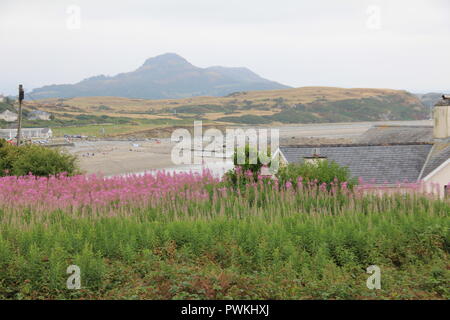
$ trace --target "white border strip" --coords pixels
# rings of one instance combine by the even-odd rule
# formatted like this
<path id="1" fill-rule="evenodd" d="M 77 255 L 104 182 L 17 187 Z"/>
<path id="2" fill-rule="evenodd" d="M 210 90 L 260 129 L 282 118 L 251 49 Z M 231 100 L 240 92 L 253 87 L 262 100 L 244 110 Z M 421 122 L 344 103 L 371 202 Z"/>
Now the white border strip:
<path id="1" fill-rule="evenodd" d="M 427 181 L 428 180 L 434 175 L 442 169 L 449 164 L 450 164 L 450 159 L 448 159 L 439 166 L 435 169 L 423 179 L 423 181 Z"/>

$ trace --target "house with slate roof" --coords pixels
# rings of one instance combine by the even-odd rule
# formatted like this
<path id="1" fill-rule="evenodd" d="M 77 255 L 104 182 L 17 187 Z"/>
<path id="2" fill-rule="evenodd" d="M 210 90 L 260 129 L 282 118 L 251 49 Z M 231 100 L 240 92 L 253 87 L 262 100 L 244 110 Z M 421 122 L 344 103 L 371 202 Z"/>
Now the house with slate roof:
<path id="1" fill-rule="evenodd" d="M 39 110 L 33 110 L 35 111 L 31 111 L 28 116 L 28 120 L 42 120 L 49 121 L 51 116 L 51 114 L 47 112 Z"/>
<path id="2" fill-rule="evenodd" d="M 429 188 L 428 191 L 437 193 L 442 197 L 450 194 L 450 96 L 443 96 L 442 100 L 438 102 L 434 108 L 434 126 L 378 126 L 368 130 L 355 144 L 327 145 L 316 145 L 280 146 L 279 151 L 282 163 L 296 163 L 309 161 L 313 158 L 326 159 L 347 167 L 352 175 L 374 185 L 394 186 L 400 183 L 425 181 L 428 185 L 435 184 L 439 188 Z"/>

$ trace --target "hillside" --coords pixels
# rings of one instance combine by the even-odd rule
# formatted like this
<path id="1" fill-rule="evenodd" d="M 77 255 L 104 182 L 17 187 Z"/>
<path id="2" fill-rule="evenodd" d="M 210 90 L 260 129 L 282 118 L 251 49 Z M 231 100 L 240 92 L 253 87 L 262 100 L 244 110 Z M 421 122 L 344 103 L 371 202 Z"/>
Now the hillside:
<path id="1" fill-rule="evenodd" d="M 51 85 L 35 89 L 30 93 L 35 99 L 50 98 L 68 98 L 84 96 L 109 96 L 152 99 L 181 98 L 206 95 L 211 96 L 221 96 L 238 91 L 281 89 L 290 87 L 262 78 L 246 68 L 234 68 L 218 67 L 200 68 L 193 65 L 179 55 L 172 53 L 168 53 L 146 60 L 144 64 L 134 71 L 111 76 L 100 75 L 89 78 L 75 84 Z"/>
<path id="2" fill-rule="evenodd" d="M 439 101 L 444 93 L 438 93 L 432 92 L 434 93 L 419 94 L 415 94 L 421 101 L 426 107 L 431 108 Z"/>
<path id="3" fill-rule="evenodd" d="M 4 101 L 0 101 L 0 113 L 5 111 L 6 110 L 12 111 L 13 112 L 17 112 L 14 106 L 14 101 L 10 101 L 9 99 L 8 101 L 2 100 Z"/>
<path id="4" fill-rule="evenodd" d="M 14 111 L 12 110 L 13 108 L 11 106 L 3 102 L 0 102 L 0 113 L 5 111 L 6 110 Z"/>
<path id="5" fill-rule="evenodd" d="M 150 127 L 184 125 L 192 125 L 192 120 L 202 120 L 206 123 L 219 125 L 228 124 L 285 124 L 393 120 L 418 120 L 427 118 L 428 112 L 418 98 L 408 92 L 388 89 L 349 89 L 329 87 L 303 87 L 293 89 L 243 92 L 231 94 L 225 97 L 200 97 L 180 99 L 152 100 L 111 97 L 89 97 L 65 99 L 45 99 L 37 101 L 26 101 L 25 110 L 38 109 L 48 111 L 55 115 L 55 121 L 45 123 L 46 126 L 74 126 L 98 124 L 112 124 L 117 132 L 123 134 L 130 131 L 144 130 Z M 98 133 L 98 127 L 88 129 Z"/>

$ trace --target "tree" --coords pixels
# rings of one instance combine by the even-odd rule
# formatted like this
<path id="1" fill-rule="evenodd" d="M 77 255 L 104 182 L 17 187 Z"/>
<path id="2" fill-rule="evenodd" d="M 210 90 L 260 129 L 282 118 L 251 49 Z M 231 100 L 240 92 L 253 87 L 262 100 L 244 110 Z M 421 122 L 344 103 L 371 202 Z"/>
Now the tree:
<path id="1" fill-rule="evenodd" d="M 26 145 L 18 147 L 10 144 L 0 138 L 0 176 L 12 175 L 19 176 L 26 175 L 30 173 L 36 176 L 44 176 L 57 175 L 61 173 L 66 173 L 70 175 L 74 175 L 80 173 L 76 161 L 76 157 L 60 150 L 36 145 Z"/>
<path id="2" fill-rule="evenodd" d="M 225 179 L 235 185 L 246 183 L 250 181 L 256 181 L 259 175 L 264 164 L 261 162 L 261 158 L 259 153 L 257 149 L 253 148 L 247 143 L 244 148 L 236 148 L 233 156 L 234 168 L 225 174 Z M 269 146 L 267 149 L 267 157 L 271 157 L 271 152 Z M 265 165 L 270 166 L 270 162 Z M 241 160 L 245 160 L 242 162 Z"/>

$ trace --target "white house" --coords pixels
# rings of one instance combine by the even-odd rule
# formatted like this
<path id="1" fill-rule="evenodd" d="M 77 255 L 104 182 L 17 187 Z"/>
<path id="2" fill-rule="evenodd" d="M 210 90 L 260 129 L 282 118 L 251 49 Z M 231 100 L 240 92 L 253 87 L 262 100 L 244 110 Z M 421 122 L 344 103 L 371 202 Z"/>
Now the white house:
<path id="1" fill-rule="evenodd" d="M 46 121 L 50 120 L 51 114 L 47 112 L 39 110 L 33 110 L 35 111 L 31 111 L 28 116 L 28 120 L 46 120 Z"/>
<path id="2" fill-rule="evenodd" d="M 19 116 L 15 113 L 8 110 L 3 111 L 5 112 L 0 113 L 0 119 L 1 119 L 8 122 L 12 122 L 17 121 L 18 117 Z"/>

